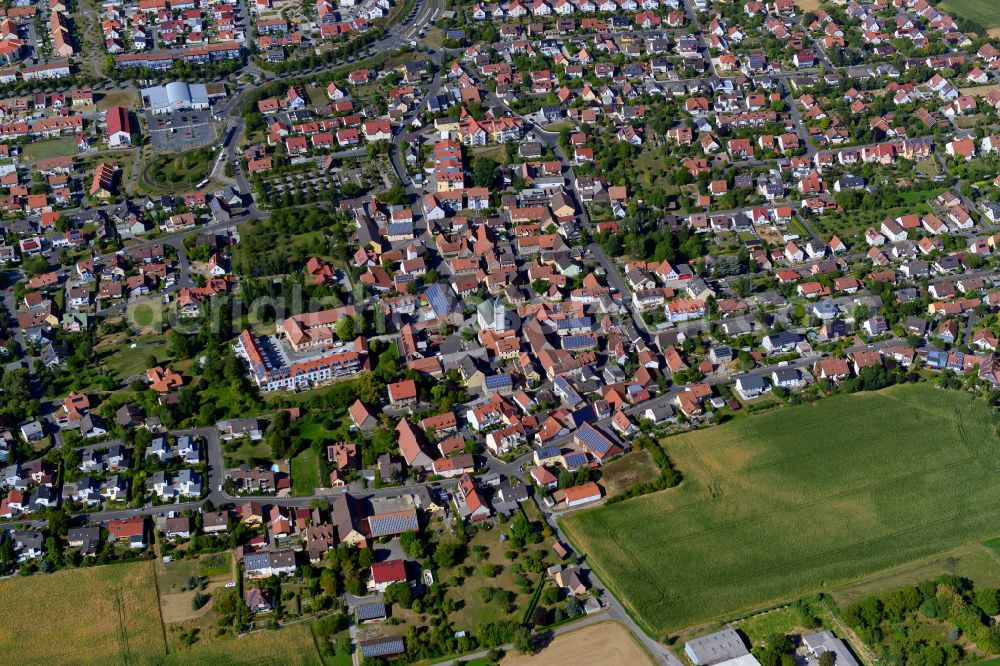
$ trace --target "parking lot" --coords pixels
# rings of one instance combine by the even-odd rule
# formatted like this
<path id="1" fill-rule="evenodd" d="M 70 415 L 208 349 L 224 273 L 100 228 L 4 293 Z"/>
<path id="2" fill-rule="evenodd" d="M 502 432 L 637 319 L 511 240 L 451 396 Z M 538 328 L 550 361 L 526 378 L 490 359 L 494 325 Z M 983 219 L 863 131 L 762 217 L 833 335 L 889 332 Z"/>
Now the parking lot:
<path id="1" fill-rule="evenodd" d="M 146 111 L 146 120 L 154 152 L 174 152 L 215 143 L 218 138 L 214 119 L 211 110 L 188 110 L 156 115 Z"/>

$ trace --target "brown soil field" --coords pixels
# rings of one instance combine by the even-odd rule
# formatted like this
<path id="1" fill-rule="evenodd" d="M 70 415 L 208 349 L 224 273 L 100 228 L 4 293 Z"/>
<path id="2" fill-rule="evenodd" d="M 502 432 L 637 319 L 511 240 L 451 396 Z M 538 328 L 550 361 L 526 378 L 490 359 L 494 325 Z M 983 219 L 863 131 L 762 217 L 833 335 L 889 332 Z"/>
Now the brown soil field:
<path id="1" fill-rule="evenodd" d="M 606 621 L 558 636 L 547 646 L 533 656 L 514 655 L 504 658 L 501 666 L 579 666 L 621 664 L 636 666 L 650 665 L 654 663 L 632 634 L 620 622 Z"/>
<path id="2" fill-rule="evenodd" d="M 994 84 L 990 85 L 986 85 L 960 88 L 960 92 L 964 95 L 967 95 L 980 97 L 984 97 L 990 93 L 995 91 L 1000 90 L 1000 84 Z"/>

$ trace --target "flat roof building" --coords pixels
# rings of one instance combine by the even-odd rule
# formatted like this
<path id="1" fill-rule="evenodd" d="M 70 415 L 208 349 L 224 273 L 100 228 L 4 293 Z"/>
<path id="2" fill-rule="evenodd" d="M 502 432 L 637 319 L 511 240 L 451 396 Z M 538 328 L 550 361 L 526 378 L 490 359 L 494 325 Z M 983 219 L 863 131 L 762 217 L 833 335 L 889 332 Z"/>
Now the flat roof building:
<path id="1" fill-rule="evenodd" d="M 155 86 L 142 89 L 141 94 L 144 107 L 155 114 L 163 114 L 176 111 L 205 109 L 209 108 L 209 97 L 206 86 L 202 84 L 189 84 L 181 82 L 172 82 L 165 85 Z"/>

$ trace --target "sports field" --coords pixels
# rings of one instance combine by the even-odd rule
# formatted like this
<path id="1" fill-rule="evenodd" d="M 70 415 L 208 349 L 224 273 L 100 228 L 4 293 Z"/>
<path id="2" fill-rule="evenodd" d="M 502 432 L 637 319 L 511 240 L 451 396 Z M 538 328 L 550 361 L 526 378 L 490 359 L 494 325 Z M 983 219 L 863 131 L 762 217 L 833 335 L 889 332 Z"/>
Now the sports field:
<path id="1" fill-rule="evenodd" d="M 664 440 L 667 451 L 686 479 L 678 488 L 570 515 L 561 522 L 564 530 L 599 575 L 641 623 L 655 635 L 716 618 L 728 618 L 775 601 L 856 578 L 1000 532 L 1000 449 L 987 406 L 963 394 L 919 384 L 896 387 L 882 392 L 832 397 L 811 405 L 782 409 Z"/>

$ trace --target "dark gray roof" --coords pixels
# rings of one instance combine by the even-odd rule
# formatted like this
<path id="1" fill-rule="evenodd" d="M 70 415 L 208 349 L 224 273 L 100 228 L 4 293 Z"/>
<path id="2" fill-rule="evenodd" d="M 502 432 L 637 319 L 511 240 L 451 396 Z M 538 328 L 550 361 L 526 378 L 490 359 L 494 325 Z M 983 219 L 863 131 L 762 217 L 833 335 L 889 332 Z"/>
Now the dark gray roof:
<path id="1" fill-rule="evenodd" d="M 772 346 L 783 346 L 789 344 L 796 344 L 802 337 L 797 333 L 788 331 L 783 331 L 768 335 L 767 338 L 770 342 Z"/>
<path id="2" fill-rule="evenodd" d="M 764 390 L 767 386 L 767 380 L 761 375 L 753 374 L 755 375 L 746 375 L 742 376 L 737 379 L 741 388 L 745 390 Z"/>
<path id="3" fill-rule="evenodd" d="M 356 616 L 359 621 L 364 621 L 386 617 L 386 607 L 384 603 L 380 602 L 374 602 L 359 605 L 355 608 Z"/>
<path id="4" fill-rule="evenodd" d="M 776 383 L 780 383 L 788 381 L 798 381 L 800 378 L 800 371 L 795 368 L 776 368 L 772 374 L 773 378 Z"/>
<path id="5" fill-rule="evenodd" d="M 362 658 L 366 658 L 388 656 L 399 654 L 405 651 L 404 641 L 402 637 L 385 637 L 361 641 L 360 646 L 361 654 Z"/>

